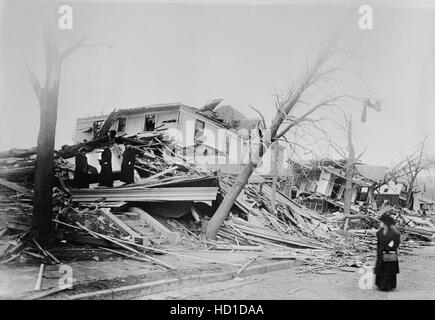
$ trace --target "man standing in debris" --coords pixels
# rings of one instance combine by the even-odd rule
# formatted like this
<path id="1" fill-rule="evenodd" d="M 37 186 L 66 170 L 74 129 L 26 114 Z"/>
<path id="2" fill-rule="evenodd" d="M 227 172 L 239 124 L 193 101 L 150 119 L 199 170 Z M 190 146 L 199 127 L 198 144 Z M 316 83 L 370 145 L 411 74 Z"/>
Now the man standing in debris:
<path id="1" fill-rule="evenodd" d="M 387 214 L 383 214 L 379 219 L 381 221 L 380 228 L 377 233 L 377 258 L 374 272 L 376 276 L 376 285 L 380 291 L 389 291 L 396 288 L 396 277 L 399 272 L 399 267 L 397 253 L 397 249 L 400 243 L 400 235 L 392 226 L 395 222 L 393 218 Z"/>
<path id="2" fill-rule="evenodd" d="M 125 182 L 127 184 L 133 183 L 134 181 L 134 175 L 135 157 L 135 153 L 133 149 L 132 149 L 130 145 L 126 145 L 125 150 L 123 154 L 123 158 L 121 166 L 121 181 Z"/>
<path id="3" fill-rule="evenodd" d="M 79 153 L 76 155 L 75 160 L 74 182 L 75 187 L 80 188 L 89 188 L 88 171 L 88 164 L 86 154 L 86 148 L 83 147 L 79 149 Z"/>
<path id="4" fill-rule="evenodd" d="M 101 168 L 100 174 L 99 177 L 99 185 L 101 186 L 112 187 L 114 178 L 112 168 L 112 153 L 109 147 L 105 147 L 101 156 L 101 160 L 99 160 Z"/>

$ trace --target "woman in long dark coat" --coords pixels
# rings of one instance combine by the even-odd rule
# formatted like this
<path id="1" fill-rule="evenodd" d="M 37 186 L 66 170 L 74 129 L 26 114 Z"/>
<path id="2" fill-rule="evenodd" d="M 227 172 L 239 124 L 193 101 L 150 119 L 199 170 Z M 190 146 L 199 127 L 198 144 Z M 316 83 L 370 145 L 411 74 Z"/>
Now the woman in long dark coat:
<path id="1" fill-rule="evenodd" d="M 135 153 L 133 149 L 132 149 L 130 145 L 126 145 L 126 148 L 122 156 L 123 157 L 121 167 L 121 181 L 125 182 L 127 184 L 133 183 L 134 181 L 134 173 L 135 157 Z"/>
<path id="2" fill-rule="evenodd" d="M 114 177 L 112 169 L 112 155 L 111 151 L 109 147 L 106 147 L 103 151 L 100 162 L 101 168 L 100 174 L 99 177 L 99 185 L 101 186 L 112 187 L 113 183 Z"/>
<path id="3" fill-rule="evenodd" d="M 88 165 L 86 154 L 86 149 L 84 148 L 80 148 L 78 153 L 75 158 L 74 184 L 76 188 L 89 188 L 88 171 L 89 168 Z"/>
<path id="4" fill-rule="evenodd" d="M 398 232 L 392 228 L 395 219 L 385 214 L 379 219 L 381 222 L 381 226 L 377 233 L 377 258 L 374 272 L 376 276 L 376 280 L 375 283 L 379 290 L 384 291 L 389 291 L 395 289 L 397 284 L 396 277 L 399 272 L 399 265 L 397 257 L 397 249 L 400 243 L 400 236 Z"/>

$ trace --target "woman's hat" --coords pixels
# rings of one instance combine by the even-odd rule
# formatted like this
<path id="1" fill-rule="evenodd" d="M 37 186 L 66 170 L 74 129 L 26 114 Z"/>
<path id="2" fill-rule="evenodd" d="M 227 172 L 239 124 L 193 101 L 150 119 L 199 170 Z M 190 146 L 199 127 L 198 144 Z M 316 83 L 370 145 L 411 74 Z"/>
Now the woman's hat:
<path id="1" fill-rule="evenodd" d="M 387 214 L 383 214 L 379 219 L 380 221 L 384 223 L 388 226 L 390 226 L 394 224 L 395 224 L 395 220 L 389 215 Z"/>

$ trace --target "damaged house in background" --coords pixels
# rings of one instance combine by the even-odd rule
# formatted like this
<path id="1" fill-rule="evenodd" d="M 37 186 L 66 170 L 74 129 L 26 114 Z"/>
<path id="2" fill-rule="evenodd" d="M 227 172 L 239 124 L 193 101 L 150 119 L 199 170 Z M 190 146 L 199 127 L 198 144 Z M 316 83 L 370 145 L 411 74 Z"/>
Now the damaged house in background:
<path id="1" fill-rule="evenodd" d="M 389 182 L 379 187 L 375 195 L 375 199 L 377 200 L 377 203 L 381 203 L 387 199 L 389 205 L 399 207 L 406 207 L 406 203 L 408 190 L 409 187 L 405 181 L 397 182 L 393 181 L 389 181 Z M 414 211 L 417 211 L 425 209 L 428 210 L 434 210 L 434 195 L 431 189 L 424 184 L 419 184 L 413 187 L 410 209 Z"/>
<path id="2" fill-rule="evenodd" d="M 326 159 L 321 160 L 301 161 L 289 160 L 291 167 L 291 179 L 292 183 L 291 192 L 291 197 L 297 199 L 312 210 L 319 212 L 327 212 L 336 211 L 343 208 L 344 204 L 344 193 L 346 181 L 345 170 L 345 162 Z M 376 206 L 376 200 L 375 191 L 379 182 L 383 180 L 388 167 L 365 165 L 367 164 L 355 164 L 355 174 L 352 180 L 352 194 L 351 199 L 352 205 L 351 209 L 354 213 L 359 211 L 359 206 L 365 203 L 372 206 Z"/>

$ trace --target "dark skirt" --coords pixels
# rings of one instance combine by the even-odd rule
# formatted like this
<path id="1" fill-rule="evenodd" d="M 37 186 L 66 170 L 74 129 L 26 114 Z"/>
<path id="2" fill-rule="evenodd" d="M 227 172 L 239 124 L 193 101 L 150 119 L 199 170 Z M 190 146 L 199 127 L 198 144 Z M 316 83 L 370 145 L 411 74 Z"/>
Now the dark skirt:
<path id="1" fill-rule="evenodd" d="M 113 185 L 114 178 L 111 165 L 101 165 L 101 171 L 99 177 L 99 185 L 101 186 L 112 187 Z"/>
<path id="2" fill-rule="evenodd" d="M 126 184 L 130 184 L 134 182 L 134 166 L 123 163 L 122 162 L 121 169 L 121 176 L 120 180 L 126 183 Z"/>
<path id="3" fill-rule="evenodd" d="M 89 178 L 87 173 L 77 172 L 75 172 L 74 175 L 74 186 L 77 188 L 89 188 Z"/>
<path id="4" fill-rule="evenodd" d="M 382 291 L 390 291 L 396 288 L 397 282 L 396 274 L 392 274 L 388 275 L 376 275 L 376 278 L 375 283 L 379 290 Z"/>

